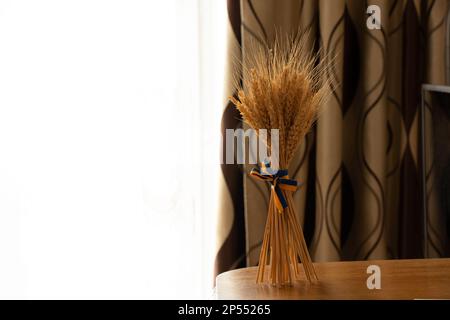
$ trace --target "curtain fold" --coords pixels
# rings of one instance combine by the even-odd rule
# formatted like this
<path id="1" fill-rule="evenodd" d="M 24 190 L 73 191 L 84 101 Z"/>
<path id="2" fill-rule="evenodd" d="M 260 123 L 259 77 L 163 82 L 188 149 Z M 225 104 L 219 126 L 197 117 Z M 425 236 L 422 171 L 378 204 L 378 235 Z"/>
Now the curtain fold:
<path id="1" fill-rule="evenodd" d="M 446 21 L 449 4 L 448 0 L 392 0 L 364 1 L 356 0 L 286 1 L 228 0 L 230 22 L 230 60 L 239 57 L 245 66 L 246 54 L 256 44 L 271 44 L 277 31 L 290 33 L 307 32 L 310 50 L 318 50 L 335 60 L 326 77 L 339 85 L 334 88 L 330 87 L 331 97 L 323 107 L 324 111 L 312 132 L 306 137 L 289 169 L 290 175 L 302 184 L 294 197 L 313 261 L 351 260 L 423 257 L 423 230 L 421 184 L 420 178 L 421 162 L 419 135 L 420 86 L 424 83 L 445 84 L 445 55 Z M 230 181 L 232 175 L 236 186 L 227 183 L 222 200 L 229 199 L 233 204 L 219 213 L 222 219 L 233 221 L 232 226 L 219 244 L 216 273 L 232 267 L 257 264 L 267 210 L 269 186 L 252 179 L 246 174 L 251 166 L 223 165 L 224 180 Z M 381 8 L 381 29 L 369 30 L 366 25 L 368 17 L 366 10 L 373 3 Z M 222 123 L 224 127 L 240 125 L 241 121 L 232 104 L 226 104 Z M 444 250 L 444 235 L 436 231 L 428 256 L 439 257 Z M 236 239 L 235 250 L 225 258 L 223 251 L 231 249 L 231 239 Z M 223 223 L 221 230 L 228 227 Z M 230 67 L 229 72 L 237 72 Z"/>

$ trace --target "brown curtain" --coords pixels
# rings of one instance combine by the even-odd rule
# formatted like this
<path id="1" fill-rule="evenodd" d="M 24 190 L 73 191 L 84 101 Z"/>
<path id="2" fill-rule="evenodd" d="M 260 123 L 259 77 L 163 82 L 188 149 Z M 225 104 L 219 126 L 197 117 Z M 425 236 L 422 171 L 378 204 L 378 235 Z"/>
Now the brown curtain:
<path id="1" fill-rule="evenodd" d="M 421 84 L 445 84 L 445 52 L 446 22 L 449 0 L 386 0 L 372 1 L 350 0 L 228 0 L 229 30 L 229 76 L 226 95 L 233 95 L 232 74 L 240 71 L 233 67 L 232 59 L 244 61 L 248 50 L 254 43 L 271 44 L 276 31 L 292 33 L 308 31 L 310 51 L 320 49 L 336 60 L 327 77 L 340 85 L 334 89 L 315 128 L 305 139 L 289 170 L 291 176 L 303 184 L 294 197 L 313 261 L 413 258 L 423 257 L 423 223 L 421 181 L 420 122 Z M 227 165 L 222 166 L 222 197 L 219 217 L 218 250 L 216 261 L 216 273 L 239 267 L 257 265 L 267 208 L 269 186 L 248 177 L 249 166 Z M 222 130 L 240 127 L 242 122 L 234 106 L 227 102 L 223 111 Z M 381 30 L 369 30 L 366 25 L 367 7 L 376 3 L 381 9 Z M 428 257 L 440 257 L 445 250 L 444 236 L 437 231 L 428 242 Z"/>

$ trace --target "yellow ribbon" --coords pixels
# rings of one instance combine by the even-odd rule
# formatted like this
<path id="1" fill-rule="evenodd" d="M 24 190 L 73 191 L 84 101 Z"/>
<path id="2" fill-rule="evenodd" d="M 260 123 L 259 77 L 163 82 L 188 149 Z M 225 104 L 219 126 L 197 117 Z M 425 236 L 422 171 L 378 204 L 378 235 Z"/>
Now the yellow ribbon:
<path id="1" fill-rule="evenodd" d="M 271 187 L 274 192 L 274 198 L 275 204 L 279 212 L 283 212 L 283 209 L 288 207 L 286 200 L 283 194 L 282 190 L 294 192 L 298 189 L 298 182 L 293 179 L 289 179 L 288 170 L 284 169 L 275 171 L 270 168 L 270 164 L 262 163 L 260 167 L 255 168 L 251 170 L 250 175 L 255 178 L 261 180 L 271 183 Z"/>

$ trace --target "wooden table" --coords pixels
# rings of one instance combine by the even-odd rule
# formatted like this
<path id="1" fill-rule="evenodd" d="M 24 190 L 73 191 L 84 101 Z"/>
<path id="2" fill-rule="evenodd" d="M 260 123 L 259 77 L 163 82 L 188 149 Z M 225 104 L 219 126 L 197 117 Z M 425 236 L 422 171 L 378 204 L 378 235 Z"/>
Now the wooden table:
<path id="1" fill-rule="evenodd" d="M 421 260 L 378 260 L 347 262 L 314 263 L 319 279 L 317 283 L 308 284 L 303 278 L 288 287 L 275 287 L 267 284 L 257 285 L 255 281 L 257 268 L 253 267 L 234 270 L 220 274 L 216 280 L 216 298 L 221 299 L 443 299 L 450 299 L 450 259 L 425 259 Z M 366 272 L 369 265 L 378 265 L 381 270 L 381 289 L 375 289 L 369 290 L 367 286 L 367 280 L 370 275 Z"/>

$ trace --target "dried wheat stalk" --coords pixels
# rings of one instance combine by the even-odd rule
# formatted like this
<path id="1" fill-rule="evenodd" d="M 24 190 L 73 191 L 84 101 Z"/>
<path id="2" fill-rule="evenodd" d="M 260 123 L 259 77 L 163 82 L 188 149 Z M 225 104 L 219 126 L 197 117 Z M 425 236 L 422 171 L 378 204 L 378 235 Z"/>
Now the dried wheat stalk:
<path id="1" fill-rule="evenodd" d="M 240 111 L 245 122 L 255 130 L 264 129 L 268 130 L 267 146 L 270 151 L 270 129 L 279 129 L 279 160 L 280 168 L 287 169 L 290 162 L 301 142 L 317 118 L 320 107 L 323 103 L 328 87 L 322 82 L 327 68 L 327 61 L 324 57 L 320 58 L 321 54 L 312 54 L 305 42 L 307 36 L 298 36 L 294 38 L 276 36 L 273 47 L 255 46 L 251 49 L 246 61 L 247 67 L 243 67 L 243 77 L 242 86 L 238 86 L 237 98 L 229 97 Z M 294 279 L 298 279 L 300 271 L 298 259 L 302 262 L 303 268 L 308 281 L 317 280 L 317 276 L 308 251 L 300 224 L 297 220 L 292 196 L 292 192 L 282 190 L 283 194 L 289 206 L 280 212 L 274 204 L 275 191 L 272 187 L 265 231 L 260 256 L 257 278 L 258 284 L 265 281 L 265 269 L 269 264 L 269 283 L 278 285 L 291 284 Z"/>

